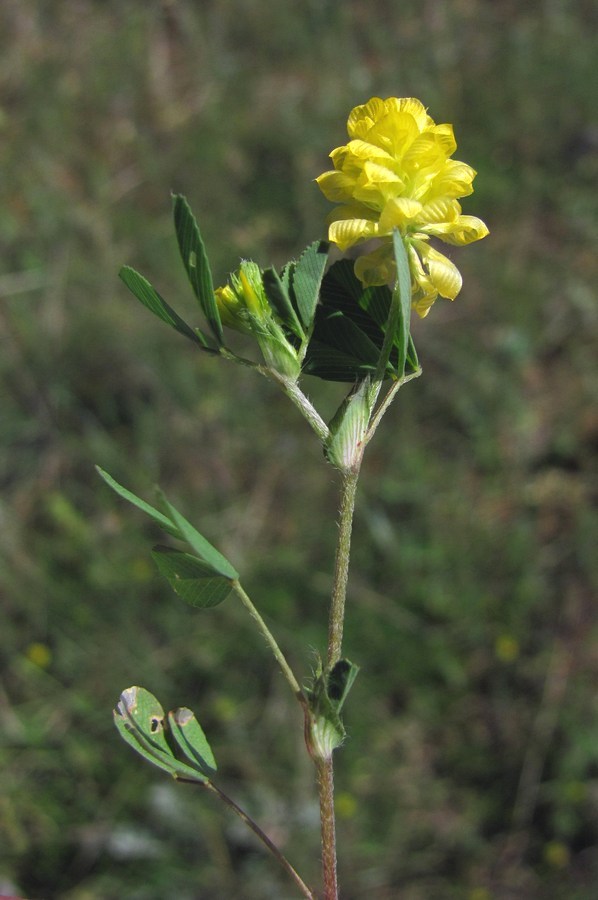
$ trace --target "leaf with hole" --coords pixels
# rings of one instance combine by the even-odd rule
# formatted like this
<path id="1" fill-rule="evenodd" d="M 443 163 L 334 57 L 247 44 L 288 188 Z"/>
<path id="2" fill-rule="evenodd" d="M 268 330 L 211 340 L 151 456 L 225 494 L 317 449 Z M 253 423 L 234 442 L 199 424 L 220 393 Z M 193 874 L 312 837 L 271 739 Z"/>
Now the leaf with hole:
<path id="1" fill-rule="evenodd" d="M 144 758 L 176 778 L 182 777 L 205 783 L 208 779 L 197 769 L 177 760 L 165 737 L 165 716 L 163 708 L 154 696 L 144 688 L 133 686 L 122 692 L 118 703 L 114 711 L 114 722 L 122 738 Z"/>

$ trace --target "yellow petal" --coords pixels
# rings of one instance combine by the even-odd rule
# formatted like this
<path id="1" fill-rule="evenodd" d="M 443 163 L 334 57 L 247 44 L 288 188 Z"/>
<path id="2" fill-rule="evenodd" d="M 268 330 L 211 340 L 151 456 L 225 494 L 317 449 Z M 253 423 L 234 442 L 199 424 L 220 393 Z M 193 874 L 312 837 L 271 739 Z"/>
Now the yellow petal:
<path id="1" fill-rule="evenodd" d="M 402 158 L 420 133 L 417 123 L 411 114 L 403 112 L 393 111 L 373 125 L 367 135 L 368 142 L 382 148 L 390 153 L 393 158 L 398 159 Z"/>
<path id="2" fill-rule="evenodd" d="M 342 220 L 353 219 L 366 219 L 375 224 L 379 217 L 378 211 L 370 208 L 364 204 L 359 202 L 355 202 L 342 205 L 335 208 L 329 215 L 327 220 L 329 224 Z"/>
<path id="3" fill-rule="evenodd" d="M 347 129 L 350 137 L 354 137 L 363 138 L 367 132 L 378 119 L 386 114 L 386 108 L 385 101 L 377 97 L 373 97 L 365 104 L 355 107 L 349 115 Z"/>
<path id="4" fill-rule="evenodd" d="M 443 124 L 439 125 L 434 125 L 429 129 L 429 133 L 433 134 L 435 137 L 438 145 L 442 150 L 447 159 L 455 152 L 457 145 L 454 135 L 453 125 L 448 124 Z"/>
<path id="5" fill-rule="evenodd" d="M 389 199 L 395 197 L 402 192 L 404 185 L 403 179 L 385 166 L 376 163 L 366 162 L 362 172 L 356 182 L 353 192 L 353 198 L 381 210 Z"/>
<path id="6" fill-rule="evenodd" d="M 462 286 L 462 277 L 457 267 L 445 256 L 426 244 L 422 251 L 422 255 L 424 266 L 428 271 L 431 283 L 439 294 L 446 299 L 454 300 L 460 291 Z"/>
<path id="7" fill-rule="evenodd" d="M 423 206 L 418 201 L 410 199 L 406 197 L 391 198 L 386 204 L 380 217 L 379 228 L 380 235 L 390 234 L 394 228 L 404 229 L 409 225 L 418 221 Z"/>
<path id="8" fill-rule="evenodd" d="M 343 251 L 344 251 L 355 244 L 368 239 L 376 235 L 378 231 L 378 226 L 376 222 L 365 218 L 348 218 L 331 222 L 328 235 L 329 240 L 334 243 Z"/>
<path id="9" fill-rule="evenodd" d="M 415 98 L 388 98 L 385 102 L 387 111 L 395 110 L 398 112 L 407 113 L 413 117 L 417 125 L 420 132 L 429 126 L 434 124 L 432 119 L 428 116 L 425 108 L 421 102 Z"/>
<path id="10" fill-rule="evenodd" d="M 353 198 L 353 193 L 355 186 L 355 178 L 342 172 L 334 171 L 327 171 L 315 179 L 320 189 L 326 198 L 332 202 L 341 203 L 349 201 Z"/>
<path id="11" fill-rule="evenodd" d="M 425 317 L 438 296 L 438 292 L 424 268 L 415 246 L 411 244 L 408 247 L 408 255 L 412 280 L 412 306 L 417 312 L 420 317 Z"/>
<path id="12" fill-rule="evenodd" d="M 428 198 L 448 196 L 446 197 L 458 198 L 466 196 L 473 192 L 473 181 L 477 172 L 472 167 L 462 162 L 448 159 L 430 183 Z"/>
<path id="13" fill-rule="evenodd" d="M 447 156 L 441 140 L 438 136 L 429 131 L 423 131 L 413 142 L 403 157 L 403 166 L 410 172 L 417 172 L 421 169 L 425 169 L 437 174 L 446 162 Z"/>
<path id="14" fill-rule="evenodd" d="M 412 307 L 421 318 L 425 318 L 428 314 L 438 296 L 437 292 L 432 292 L 416 297 L 412 302 Z"/>
<path id="15" fill-rule="evenodd" d="M 425 233 L 434 233 L 434 228 L 429 228 L 425 226 L 435 226 L 442 223 L 449 225 L 455 222 L 459 217 L 461 210 L 459 203 L 455 200 L 447 197 L 442 197 L 427 203 L 422 206 L 421 211 L 418 217 L 418 228 Z"/>
<path id="16" fill-rule="evenodd" d="M 392 165 L 394 161 L 394 157 L 386 150 L 365 140 L 355 139 L 342 147 L 336 148 L 330 155 L 335 167 L 344 169 L 345 171 L 348 165 L 355 164 L 361 167 L 365 161 L 375 161 Z"/>
<path id="17" fill-rule="evenodd" d="M 455 245 L 465 245 L 483 238 L 489 234 L 489 230 L 483 221 L 477 217 L 460 215 L 454 222 L 445 226 L 441 224 L 433 226 L 425 230 L 431 234 L 436 235 L 442 240 L 447 243 Z"/>

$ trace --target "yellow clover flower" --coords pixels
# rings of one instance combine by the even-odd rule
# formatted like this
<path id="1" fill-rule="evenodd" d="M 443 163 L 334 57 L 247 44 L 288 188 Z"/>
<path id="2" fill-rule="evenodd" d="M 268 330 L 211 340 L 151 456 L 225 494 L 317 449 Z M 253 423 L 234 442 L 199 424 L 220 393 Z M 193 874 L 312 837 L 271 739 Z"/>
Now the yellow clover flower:
<path id="1" fill-rule="evenodd" d="M 361 242 L 374 238 L 382 239 L 379 247 L 357 259 L 354 272 L 364 285 L 380 285 L 394 280 L 396 273 L 391 235 L 396 227 L 406 239 L 412 279 L 412 304 L 420 316 L 426 316 L 438 295 L 453 300 L 460 291 L 462 280 L 459 271 L 449 259 L 428 244 L 431 236 L 450 244 L 464 245 L 485 237 L 489 230 L 479 218 L 463 215 L 458 199 L 472 193 L 475 170 L 467 164 L 450 158 L 457 147 L 451 124 L 436 124 L 419 100 L 412 98 L 389 98 L 385 100 L 375 97 L 350 112 L 347 127 L 350 141 L 330 154 L 335 169 L 324 173 L 315 180 L 328 200 L 341 204 L 329 216 L 329 239 L 343 251 Z"/>

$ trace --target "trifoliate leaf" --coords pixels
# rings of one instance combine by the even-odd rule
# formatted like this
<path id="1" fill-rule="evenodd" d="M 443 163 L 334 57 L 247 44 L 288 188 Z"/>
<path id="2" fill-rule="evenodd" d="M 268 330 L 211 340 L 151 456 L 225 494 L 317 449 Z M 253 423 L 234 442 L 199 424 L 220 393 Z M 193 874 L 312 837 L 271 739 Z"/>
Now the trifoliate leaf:
<path id="1" fill-rule="evenodd" d="M 142 756 L 153 764 L 177 778 L 184 778 L 205 783 L 208 779 L 199 770 L 177 760 L 165 737 L 165 716 L 163 708 L 152 694 L 143 688 L 136 686 L 124 690 L 114 711 L 114 722 L 122 738 L 128 743 Z"/>
<path id="2" fill-rule="evenodd" d="M 166 513 L 159 511 L 116 482 L 107 472 L 96 466 L 97 471 L 107 484 L 120 496 L 147 514 L 167 532 L 176 538 L 189 544 L 201 561 L 207 564 L 212 575 L 223 576 L 228 582 L 239 577 L 238 573 L 225 557 L 210 544 L 166 498 L 160 491 L 159 496 Z"/>
<path id="3" fill-rule="evenodd" d="M 382 348 L 393 295 L 386 285 L 364 288 L 355 275 L 352 260 L 344 259 L 334 264 L 323 278 L 320 294 L 320 304 L 316 309 L 315 328 L 305 356 L 304 372 L 326 380 L 350 382 L 362 379 L 376 370 Z M 400 377 L 399 360 L 400 335 L 395 323 L 395 337 L 386 369 L 386 377 Z M 414 346 L 409 338 L 408 343 L 406 372 L 415 371 L 418 365 Z M 375 362 L 372 347 L 376 348 Z M 369 346 L 363 339 L 363 335 L 369 342 Z"/>

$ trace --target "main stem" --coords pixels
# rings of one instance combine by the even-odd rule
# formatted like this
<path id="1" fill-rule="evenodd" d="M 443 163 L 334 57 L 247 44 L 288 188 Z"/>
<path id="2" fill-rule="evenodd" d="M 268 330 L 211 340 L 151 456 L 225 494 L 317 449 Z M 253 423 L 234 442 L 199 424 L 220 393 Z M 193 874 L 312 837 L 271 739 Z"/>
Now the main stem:
<path id="1" fill-rule="evenodd" d="M 329 670 L 340 659 L 341 655 L 345 609 L 345 605 L 349 566 L 352 528 L 356 491 L 361 460 L 350 470 L 342 475 L 341 491 L 339 511 L 339 528 L 331 602 L 329 617 L 329 630 L 327 664 Z"/>
<path id="2" fill-rule="evenodd" d="M 329 620 L 329 634 L 327 660 L 327 669 L 330 670 L 341 657 L 347 583 L 348 579 L 352 526 L 356 492 L 361 460 L 350 470 L 342 474 L 339 514 L 339 528 Z M 334 778 L 333 759 L 331 755 L 328 759 L 318 759 L 316 763 L 320 810 L 322 853 L 322 866 L 324 893 L 324 900 L 338 900 L 336 837 L 334 802 Z"/>
<path id="3" fill-rule="evenodd" d="M 329 759 L 317 760 L 316 765 L 320 810 L 322 857 L 322 871 L 324 894 L 324 900 L 338 900 L 337 862 L 334 802 L 334 783 L 333 760 L 332 755 Z"/>

